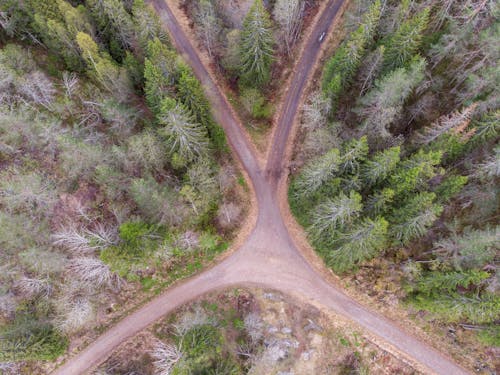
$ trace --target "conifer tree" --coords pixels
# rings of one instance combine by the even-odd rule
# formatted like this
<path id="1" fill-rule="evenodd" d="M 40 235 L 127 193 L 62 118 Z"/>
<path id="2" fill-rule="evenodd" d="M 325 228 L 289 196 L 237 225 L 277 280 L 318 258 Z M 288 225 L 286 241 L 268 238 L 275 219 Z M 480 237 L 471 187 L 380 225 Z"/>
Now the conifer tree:
<path id="1" fill-rule="evenodd" d="M 310 230 L 317 239 L 321 238 L 324 234 L 332 236 L 332 231 L 342 229 L 356 218 L 357 218 L 362 209 L 361 196 L 358 192 L 351 191 L 348 197 L 343 192 L 333 199 L 328 199 L 317 206 L 313 211 L 313 221 Z"/>
<path id="2" fill-rule="evenodd" d="M 394 211 L 391 217 L 391 235 L 394 244 L 406 245 L 413 239 L 423 236 L 427 230 L 434 222 L 442 212 L 442 207 L 433 203 L 437 197 L 434 193 L 424 192 L 416 195 L 412 198 L 402 207 Z"/>
<path id="3" fill-rule="evenodd" d="M 380 252 L 386 245 L 387 239 L 386 239 L 388 224 L 386 220 L 382 218 L 378 218 L 374 220 L 366 219 L 348 231 L 339 235 L 336 239 L 336 246 L 327 256 L 328 262 L 336 272 L 344 272 L 352 268 L 357 264 L 361 262 L 372 258 Z"/>
<path id="4" fill-rule="evenodd" d="M 396 167 L 400 160 L 400 147 L 396 146 L 383 151 L 377 153 L 366 162 L 363 167 L 363 177 L 367 185 L 370 186 L 378 183 L 386 179 L 392 172 Z"/>
<path id="5" fill-rule="evenodd" d="M 365 118 L 363 125 L 363 130 L 374 138 L 388 138 L 391 134 L 388 128 L 401 111 L 405 102 L 415 88 L 424 79 L 425 60 L 419 57 L 415 57 L 407 68 L 398 68 L 375 83 L 375 87 L 364 96 L 358 100 L 358 106 L 354 111 Z"/>
<path id="6" fill-rule="evenodd" d="M 160 130 L 160 133 L 164 138 L 171 155 L 176 154 L 180 160 L 180 164 L 186 164 L 194 160 L 200 156 L 206 155 L 208 151 L 208 141 L 206 129 L 195 121 L 194 117 L 188 109 L 182 104 L 177 102 L 171 98 L 164 98 L 161 103 L 161 111 L 158 116 L 158 123 L 163 126 Z"/>
<path id="7" fill-rule="evenodd" d="M 296 185 L 299 195 L 304 196 L 314 192 L 330 179 L 333 177 L 334 173 L 338 171 L 341 160 L 339 149 L 333 149 L 324 155 L 312 161 L 304 167 L 303 171 L 297 180 Z"/>
<path id="8" fill-rule="evenodd" d="M 273 48 L 274 42 L 271 29 L 271 24 L 269 16 L 261 0 L 255 0 L 243 22 L 243 28 L 241 32 L 241 40 L 240 49 L 241 63 L 240 72 L 244 83 L 250 86 L 258 86 L 264 84 L 268 81 L 270 72 L 270 67 L 273 60 Z"/>
<path id="9" fill-rule="evenodd" d="M 145 94 L 148 105 L 155 114 L 158 114 L 160 110 L 160 103 L 163 98 L 174 94 L 175 88 L 174 84 L 177 76 L 177 55 L 157 38 L 148 42 L 146 59 L 144 64 Z"/>
<path id="10" fill-rule="evenodd" d="M 380 0 L 376 0 L 367 11 L 363 18 L 362 23 L 350 36 L 335 53 L 333 57 L 328 61 L 324 69 L 323 78 L 323 90 L 328 97 L 334 102 L 337 100 L 338 96 L 352 80 L 359 67 L 366 48 L 373 38 L 377 26 L 381 15 L 381 4 Z"/>
<path id="11" fill-rule="evenodd" d="M 418 51 L 422 40 L 424 31 L 427 27 L 429 20 L 429 8 L 425 8 L 425 9 L 410 19 L 403 22 L 393 35 L 389 39 L 385 44 L 384 69 L 385 72 L 389 72 L 395 69 L 403 67 L 407 65 Z"/>

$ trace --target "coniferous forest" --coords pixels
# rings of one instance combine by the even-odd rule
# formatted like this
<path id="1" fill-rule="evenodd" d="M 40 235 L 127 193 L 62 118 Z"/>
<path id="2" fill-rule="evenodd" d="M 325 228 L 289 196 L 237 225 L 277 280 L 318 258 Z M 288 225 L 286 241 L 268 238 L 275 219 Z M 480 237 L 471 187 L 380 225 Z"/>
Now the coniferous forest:
<path id="1" fill-rule="evenodd" d="M 297 219 L 306 229 L 314 247 L 334 272 L 345 276 L 363 271 L 382 280 L 390 278 L 393 271 L 400 274 L 399 296 L 411 307 L 432 313 L 431 317 L 446 323 L 457 323 L 477 331 L 484 342 L 499 344 L 498 320 L 500 308 L 498 259 L 500 238 L 499 215 L 499 91 L 499 6 L 492 2 L 452 1 L 371 1 L 357 0 L 347 14 L 345 38 L 324 63 L 319 90 L 310 94 L 303 111 L 300 141 L 296 149 L 295 161 L 301 170 L 293 177 L 289 192 L 289 200 Z M 385 272 L 373 265 L 381 258 L 387 262 Z"/>

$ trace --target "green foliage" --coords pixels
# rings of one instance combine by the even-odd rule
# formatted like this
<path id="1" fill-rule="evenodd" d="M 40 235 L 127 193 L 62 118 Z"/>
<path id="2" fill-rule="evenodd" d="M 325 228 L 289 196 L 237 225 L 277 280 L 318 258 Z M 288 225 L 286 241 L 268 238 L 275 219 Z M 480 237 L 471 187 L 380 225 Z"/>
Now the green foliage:
<path id="1" fill-rule="evenodd" d="M 124 99 L 128 99 L 130 92 L 130 79 L 125 68 L 121 67 L 113 61 L 107 52 L 100 52 L 97 43 L 93 40 L 91 36 L 83 32 L 78 32 L 76 39 L 83 58 L 84 58 L 87 64 L 89 75 L 106 90 L 111 93 L 113 93 Z"/>
<path id="2" fill-rule="evenodd" d="M 322 80 L 323 92 L 335 103 L 339 96 L 346 87 L 353 79 L 360 65 L 367 46 L 372 40 L 381 15 L 381 0 L 376 0 L 370 7 L 364 15 L 362 23 L 336 51 L 334 55 L 329 59 L 325 66 Z"/>
<path id="3" fill-rule="evenodd" d="M 272 114 L 272 108 L 271 104 L 267 103 L 265 98 L 257 89 L 253 88 L 242 89 L 240 95 L 242 103 L 247 112 L 251 114 L 255 119 L 262 119 L 269 118 Z"/>
<path id="4" fill-rule="evenodd" d="M 240 75 L 245 85 L 255 87 L 260 86 L 268 82 L 269 78 L 271 64 L 273 60 L 273 48 L 274 42 L 271 27 L 270 17 L 261 0 L 256 0 L 245 17 L 243 23 L 243 27 L 241 32 L 240 53 L 241 64 L 240 69 Z"/>
<path id="5" fill-rule="evenodd" d="M 56 331 L 52 325 L 28 313 L 18 312 L 14 322 L 0 328 L 0 361 L 7 362 L 38 360 L 53 361 L 67 350 L 68 340 Z"/>
<path id="6" fill-rule="evenodd" d="M 144 75 L 145 85 L 144 89 L 145 95 L 148 105 L 157 116 L 160 112 L 161 102 L 165 97 L 172 96 L 174 92 L 178 71 L 177 57 L 174 51 L 170 50 L 167 45 L 163 44 L 160 39 L 156 38 L 148 42 L 145 62 Z"/>
<path id="7" fill-rule="evenodd" d="M 416 53 L 417 53 L 423 37 L 423 33 L 427 27 L 430 12 L 429 8 L 425 8 L 425 9 L 410 19 L 403 22 L 395 32 L 385 43 L 384 64 L 384 71 L 387 72 L 403 67 L 408 64 Z"/>
<path id="8" fill-rule="evenodd" d="M 468 176 L 463 176 L 451 175 L 444 180 L 437 188 L 435 192 L 438 198 L 439 202 L 444 203 L 448 202 L 449 200 L 461 191 L 468 181 Z"/>
<path id="9" fill-rule="evenodd" d="M 422 192 L 409 199 L 405 205 L 400 208 L 394 210 L 391 217 L 391 235 L 395 244 L 407 245 L 411 240 L 423 236 L 427 230 L 434 222 L 442 212 L 442 207 L 433 203 L 436 197 L 434 193 Z"/>
<path id="10" fill-rule="evenodd" d="M 126 245 L 127 246 L 135 249 L 139 246 L 144 236 L 152 233 L 155 231 L 155 227 L 143 222 L 126 222 L 121 224 L 119 228 L 119 236 L 121 240 L 123 240 Z"/>
<path id="11" fill-rule="evenodd" d="M 328 263 L 335 272 L 342 273 L 351 269 L 359 263 L 370 259 L 377 255 L 387 245 L 387 234 L 388 224 L 386 220 L 382 218 L 378 218 L 374 220 L 364 219 L 360 224 L 345 232 L 338 235 L 335 240 L 335 247 L 326 255 Z"/>
<path id="12" fill-rule="evenodd" d="M 364 164 L 362 174 L 367 186 L 375 185 L 385 180 L 395 169 L 400 160 L 400 147 L 396 146 L 377 153 L 373 156 Z"/>
<path id="13" fill-rule="evenodd" d="M 453 292 L 456 292 L 458 287 L 469 289 L 473 286 L 477 286 L 484 280 L 490 277 L 489 273 L 482 271 L 466 271 L 462 272 L 452 272 L 444 273 L 434 272 L 420 278 L 412 289 L 412 293 L 418 293 L 429 296 L 435 293 L 442 294 L 440 293 L 445 293 L 449 294 Z"/>
<path id="14" fill-rule="evenodd" d="M 439 151 L 432 151 L 426 152 L 422 149 L 400 164 L 394 173 L 389 179 L 389 185 L 394 191 L 397 198 L 401 197 L 411 192 L 422 190 L 428 186 L 428 181 L 437 174 L 438 171 L 436 167 L 439 165 L 443 153 Z"/>

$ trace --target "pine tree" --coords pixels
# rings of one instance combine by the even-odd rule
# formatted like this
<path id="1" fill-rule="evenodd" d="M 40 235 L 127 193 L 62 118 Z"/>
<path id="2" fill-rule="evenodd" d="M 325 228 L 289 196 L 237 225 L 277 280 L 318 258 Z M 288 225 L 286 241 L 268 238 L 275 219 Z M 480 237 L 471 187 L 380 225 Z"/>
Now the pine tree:
<path id="1" fill-rule="evenodd" d="M 385 44 L 384 71 L 387 72 L 406 66 L 408 64 L 418 51 L 423 37 L 423 33 L 427 27 L 429 20 L 429 8 L 425 8 L 425 9 L 410 19 L 403 22 L 392 36 L 388 40 Z"/>
<path id="2" fill-rule="evenodd" d="M 480 230 L 475 230 L 468 228 L 459 236 L 455 231 L 448 237 L 435 242 L 433 245 L 432 253 L 440 263 L 453 267 L 453 269 L 458 270 L 478 268 L 482 268 L 489 263 L 493 261 L 499 247 L 500 225 L 493 228 L 487 228 Z"/>
<path id="3" fill-rule="evenodd" d="M 261 0 L 255 0 L 243 22 L 243 28 L 241 32 L 241 40 L 240 49 L 241 63 L 240 72 L 244 83 L 250 86 L 258 86 L 264 84 L 269 80 L 270 68 L 273 58 L 273 48 L 274 42 L 271 29 L 271 24 L 269 16 Z"/>
<path id="4" fill-rule="evenodd" d="M 131 18 L 120 0 L 87 0 L 87 5 L 90 10 L 92 15 L 95 20 L 100 36 L 108 46 L 110 54 L 115 59 L 120 60 L 125 57 L 125 50 L 130 49 L 134 46 L 134 26 Z"/>
<path id="5" fill-rule="evenodd" d="M 196 78 L 187 66 L 183 65 L 180 68 L 180 75 L 176 86 L 178 91 L 178 97 L 183 104 L 194 114 L 197 121 L 206 127 L 210 127 L 211 118 L 208 101 L 205 98 L 201 84 Z"/>
<path id="6" fill-rule="evenodd" d="M 443 155 L 441 151 L 430 151 L 426 152 L 421 149 L 415 154 L 400 163 L 394 173 L 389 177 L 388 182 L 389 187 L 394 190 L 397 199 L 402 198 L 414 191 L 428 188 L 428 181 L 440 171 L 436 168 L 440 163 Z"/>
<path id="7" fill-rule="evenodd" d="M 366 199 L 365 207 L 366 213 L 372 217 L 376 217 L 384 214 L 389 210 L 392 203 L 394 199 L 395 191 L 389 188 L 382 189 L 383 190 L 375 192 Z"/>
<path id="8" fill-rule="evenodd" d="M 339 174 L 345 174 L 347 173 L 356 174 L 359 172 L 360 165 L 366 160 L 368 153 L 368 147 L 367 138 L 368 137 L 364 136 L 358 139 L 353 139 L 343 144 L 342 150 L 341 161 L 339 165 Z"/>
<path id="9" fill-rule="evenodd" d="M 387 241 L 386 237 L 387 233 L 388 224 L 386 220 L 382 218 L 378 218 L 374 220 L 366 219 L 348 231 L 339 235 L 336 239 L 336 246 L 327 256 L 329 265 L 333 268 L 336 273 L 341 273 L 351 269 L 359 263 L 372 258 L 378 254 L 386 245 Z"/>
<path id="10" fill-rule="evenodd" d="M 135 32 L 137 38 L 140 46 L 143 51 L 146 51 L 149 41 L 158 38 L 162 43 L 169 44 L 169 38 L 166 32 L 162 26 L 161 22 L 157 14 L 151 6 L 144 3 L 144 0 L 135 0 L 132 8 L 132 12 Z"/>

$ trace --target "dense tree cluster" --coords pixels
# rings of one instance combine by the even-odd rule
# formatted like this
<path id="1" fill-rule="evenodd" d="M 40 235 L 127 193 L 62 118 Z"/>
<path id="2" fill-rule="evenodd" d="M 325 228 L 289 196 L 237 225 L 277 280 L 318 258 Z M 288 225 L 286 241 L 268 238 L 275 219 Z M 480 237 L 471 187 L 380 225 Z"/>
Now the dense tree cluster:
<path id="1" fill-rule="evenodd" d="M 498 329 L 492 324 L 499 319 L 498 258 L 499 229 L 498 224 L 498 143 L 500 119 L 498 115 L 498 33 L 498 4 L 472 1 L 445 2 L 419 1 L 386 2 L 358 0 L 347 17 L 348 35 L 327 61 L 323 71 L 321 91 L 313 94 L 303 108 L 303 141 L 296 161 L 304 166 L 291 182 L 290 199 L 293 212 L 306 228 L 316 249 L 336 272 L 343 273 L 363 266 L 371 258 L 384 256 L 389 261 L 398 262 L 407 282 L 406 298 L 419 308 L 431 311 L 444 321 L 472 324 L 487 342 L 498 342 Z"/>
<path id="2" fill-rule="evenodd" d="M 221 193 L 231 188 L 232 180 L 222 174 L 217 161 L 227 159 L 225 139 L 221 128 L 214 122 L 200 83 L 173 49 L 153 9 L 143 1 L 95 0 L 72 2 L 64 0 L 22 1 L 0 0 L 0 7 L 0 241 L 1 273 L 0 279 L 0 363 L 30 360 L 52 360 L 64 352 L 69 335 L 95 327 L 95 316 L 112 302 L 112 293 L 129 281 L 138 281 L 146 289 L 159 282 L 168 282 L 188 274 L 201 266 L 200 259 L 223 249 L 223 239 L 215 234 Z M 240 212 L 233 209 L 232 221 Z"/>

